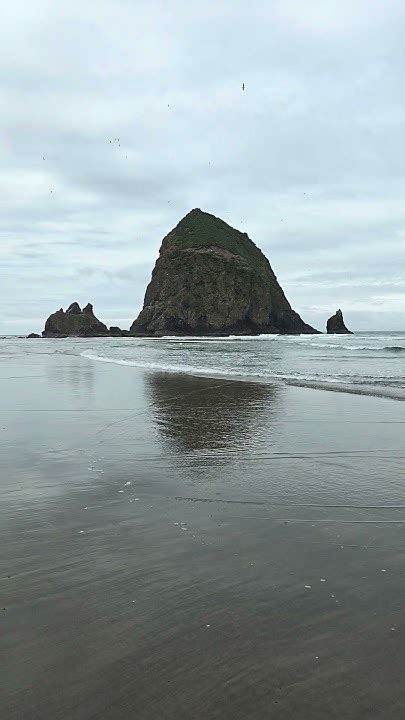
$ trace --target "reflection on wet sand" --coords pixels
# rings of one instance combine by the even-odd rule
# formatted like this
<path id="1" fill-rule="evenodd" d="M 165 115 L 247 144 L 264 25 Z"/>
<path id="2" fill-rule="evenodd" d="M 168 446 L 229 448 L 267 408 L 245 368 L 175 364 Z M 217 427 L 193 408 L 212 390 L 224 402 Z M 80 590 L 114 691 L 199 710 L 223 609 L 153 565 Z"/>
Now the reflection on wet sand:
<path id="1" fill-rule="evenodd" d="M 145 377 L 145 381 L 152 403 L 153 420 L 162 437 L 171 444 L 170 451 L 214 453 L 225 451 L 230 452 L 254 447 L 260 439 L 265 423 L 267 443 L 271 442 L 270 436 L 272 419 L 277 408 L 279 399 L 276 387 L 257 384 L 209 378 L 190 377 L 185 375 L 156 374 Z"/>
<path id="2" fill-rule="evenodd" d="M 63 355 L 63 362 L 48 363 L 47 368 L 50 384 L 52 388 L 64 386 L 70 390 L 75 398 L 79 398 L 85 400 L 91 400 L 94 394 L 94 366 L 90 363 L 84 363 L 81 357 Z"/>
<path id="3" fill-rule="evenodd" d="M 136 718 L 140 720 L 192 718 L 246 720 L 288 720 L 342 718 L 346 720 L 400 718 L 405 699 L 402 671 L 405 662 L 404 613 L 403 409 L 400 403 L 292 388 L 286 389 L 178 375 L 149 375 L 112 364 L 91 364 L 62 355 L 36 356 L 29 379 L 26 365 L 10 363 L 5 374 L 25 376 L 7 382 L 0 409 L 2 452 L 2 521 L 0 528 L 3 566 L 1 611 L 5 687 L 0 704 L 6 720 L 80 720 Z M 94 371 L 94 398 L 85 397 L 91 390 Z"/>

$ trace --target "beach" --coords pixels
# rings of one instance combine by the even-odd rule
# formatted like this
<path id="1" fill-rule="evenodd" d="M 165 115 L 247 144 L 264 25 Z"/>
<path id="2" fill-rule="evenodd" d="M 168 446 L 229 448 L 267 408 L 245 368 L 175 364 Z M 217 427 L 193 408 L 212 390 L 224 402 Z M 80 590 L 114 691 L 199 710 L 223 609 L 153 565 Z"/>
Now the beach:
<path id="1" fill-rule="evenodd" d="M 1 407 L 0 411 L 2 572 L 1 579 L 2 668 L 5 673 L 1 715 L 8 720 L 173 719 L 249 719 L 401 718 L 405 701 L 403 670 L 405 658 L 403 598 L 405 589 L 404 403 L 399 400 L 293 386 L 170 372 L 97 361 L 91 347 L 86 355 L 41 352 L 41 339 L 29 356 L 7 354 L 0 364 Z"/>

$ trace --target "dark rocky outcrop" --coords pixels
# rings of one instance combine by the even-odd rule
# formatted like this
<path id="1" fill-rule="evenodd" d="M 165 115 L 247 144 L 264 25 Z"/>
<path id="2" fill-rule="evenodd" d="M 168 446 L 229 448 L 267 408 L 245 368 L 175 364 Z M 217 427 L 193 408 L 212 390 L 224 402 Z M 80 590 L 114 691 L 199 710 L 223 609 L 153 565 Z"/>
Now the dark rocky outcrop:
<path id="1" fill-rule="evenodd" d="M 77 302 L 73 302 L 65 312 L 62 308 L 54 313 L 47 319 L 42 336 L 49 338 L 73 336 L 82 337 L 93 337 L 109 335 L 108 327 L 95 317 L 93 310 L 93 306 L 89 303 L 82 311 Z"/>
<path id="2" fill-rule="evenodd" d="M 304 322 L 289 304 L 266 257 L 247 235 L 233 228 L 220 219 L 199 209 L 189 212 L 164 239 L 145 296 L 143 309 L 131 327 L 131 334 L 159 336 L 166 334 L 189 335 L 209 335 L 275 333 L 296 334 L 318 332 Z"/>
<path id="3" fill-rule="evenodd" d="M 117 326 L 111 326 L 109 329 L 109 334 L 114 337 L 120 337 L 123 335 L 123 331 Z"/>
<path id="4" fill-rule="evenodd" d="M 334 315 L 330 317 L 327 321 L 327 334 L 353 334 L 346 326 L 344 322 L 343 314 L 341 310 L 342 309 L 338 309 Z"/>
<path id="5" fill-rule="evenodd" d="M 41 338 L 41 335 L 40 335 L 36 333 L 31 333 L 26 337 L 29 339 L 34 339 Z"/>

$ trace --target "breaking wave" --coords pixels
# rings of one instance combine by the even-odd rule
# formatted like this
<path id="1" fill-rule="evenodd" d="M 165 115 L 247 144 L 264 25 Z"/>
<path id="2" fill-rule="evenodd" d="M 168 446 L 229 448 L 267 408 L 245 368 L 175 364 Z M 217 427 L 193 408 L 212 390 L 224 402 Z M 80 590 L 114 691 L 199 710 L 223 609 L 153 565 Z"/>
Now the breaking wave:
<path id="1" fill-rule="evenodd" d="M 384 352 L 394 352 L 399 353 L 405 351 L 405 346 L 386 346 L 364 345 L 352 345 L 336 343 L 324 343 L 320 344 L 316 343 L 311 343 L 311 347 L 319 349 L 331 349 L 339 351 L 341 350 L 345 350 L 353 352 L 359 351 Z"/>
<path id="2" fill-rule="evenodd" d="M 230 366 L 220 362 L 214 362 L 212 354 L 206 356 L 206 363 L 200 362 L 193 364 L 183 362 L 184 357 L 183 353 L 174 358 L 174 362 L 168 362 L 164 359 L 160 360 L 143 360 L 136 358 L 113 357 L 109 355 L 96 354 L 90 351 L 80 353 L 82 357 L 99 362 L 137 368 L 150 372 L 175 373 L 243 381 L 292 385 L 302 387 L 344 392 L 365 395 L 373 395 L 395 399 L 405 400 L 405 378 L 393 375 L 385 376 L 367 374 L 363 375 L 357 374 L 348 375 L 341 372 L 332 373 L 311 371 L 307 372 L 287 370 L 281 373 L 280 369 L 264 367 L 259 363 L 245 363 L 238 366 Z M 199 357 L 198 362 L 203 358 Z"/>

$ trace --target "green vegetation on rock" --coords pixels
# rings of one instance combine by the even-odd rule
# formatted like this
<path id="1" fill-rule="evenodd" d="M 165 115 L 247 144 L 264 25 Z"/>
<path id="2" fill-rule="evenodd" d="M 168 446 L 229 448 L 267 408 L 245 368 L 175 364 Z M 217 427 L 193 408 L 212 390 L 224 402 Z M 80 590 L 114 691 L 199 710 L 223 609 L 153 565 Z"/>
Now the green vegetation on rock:
<path id="1" fill-rule="evenodd" d="M 188 213 L 166 237 L 163 244 L 166 249 L 181 249 L 210 247 L 214 245 L 222 248 L 233 254 L 243 257 L 250 263 L 258 268 L 264 264 L 268 266 L 268 260 L 247 234 L 229 226 L 226 222 L 215 216 L 204 212 L 197 208 Z"/>

